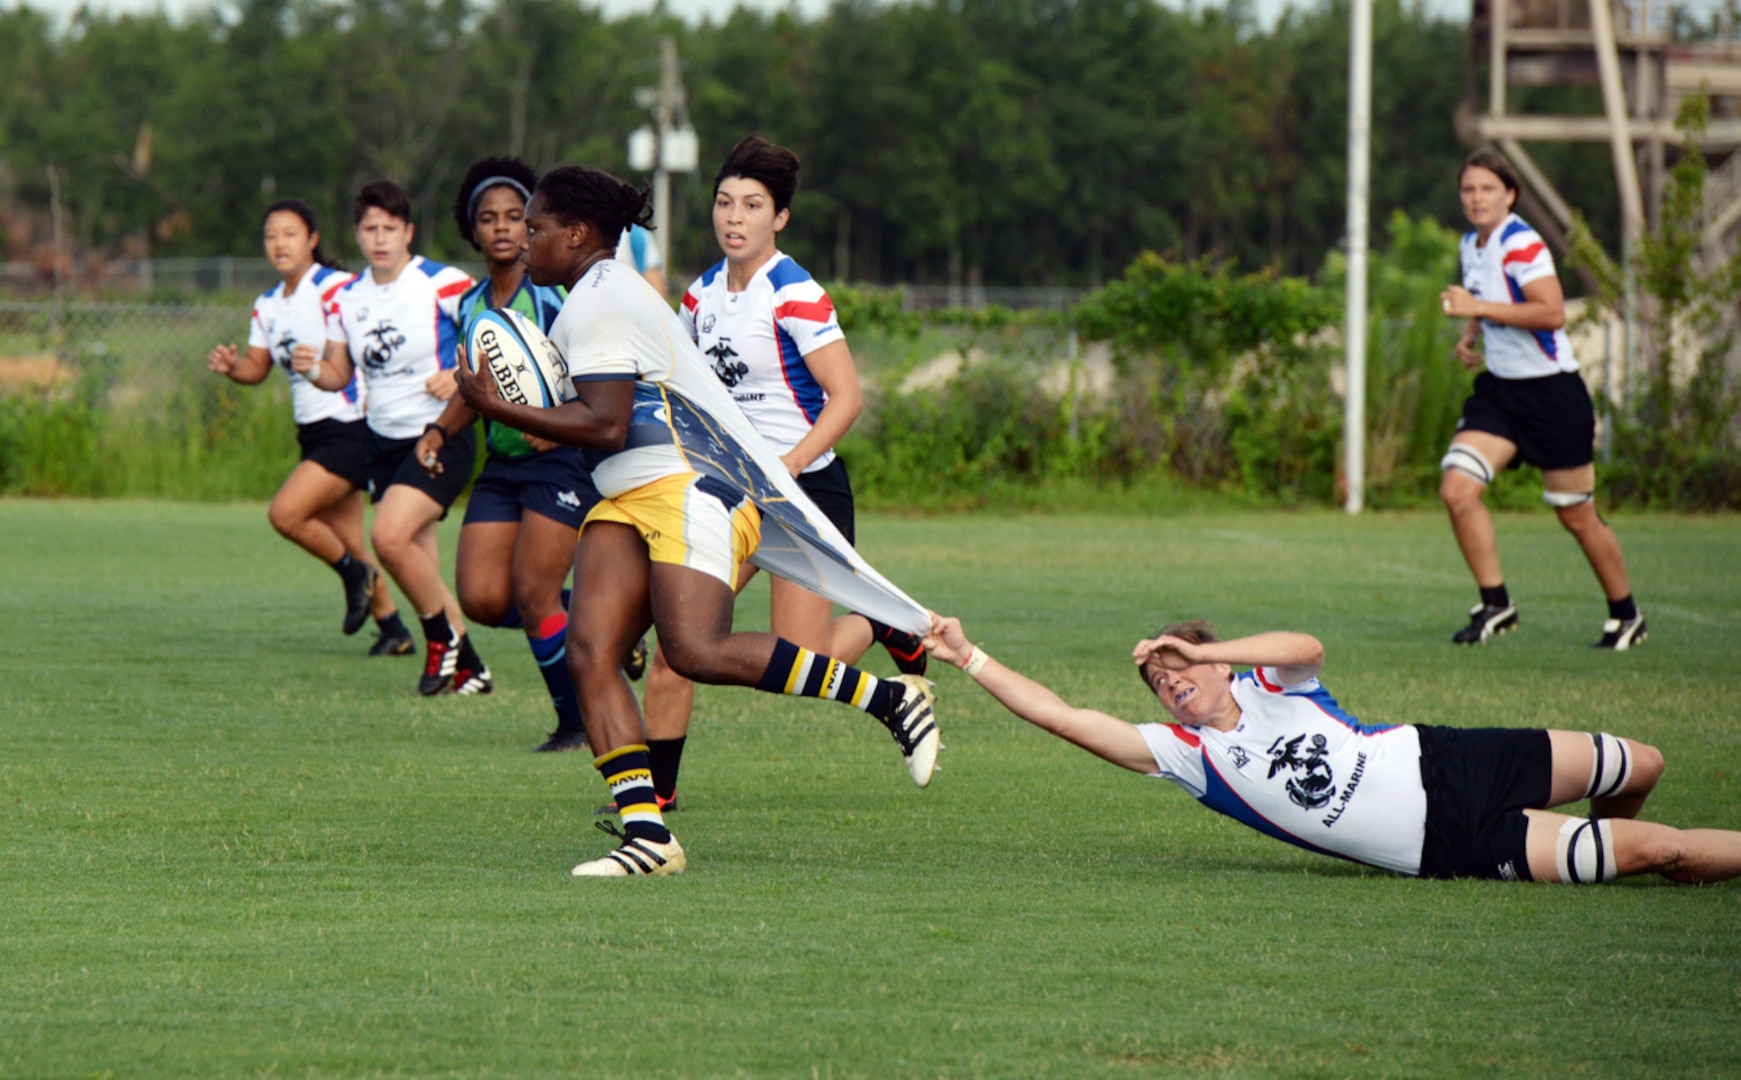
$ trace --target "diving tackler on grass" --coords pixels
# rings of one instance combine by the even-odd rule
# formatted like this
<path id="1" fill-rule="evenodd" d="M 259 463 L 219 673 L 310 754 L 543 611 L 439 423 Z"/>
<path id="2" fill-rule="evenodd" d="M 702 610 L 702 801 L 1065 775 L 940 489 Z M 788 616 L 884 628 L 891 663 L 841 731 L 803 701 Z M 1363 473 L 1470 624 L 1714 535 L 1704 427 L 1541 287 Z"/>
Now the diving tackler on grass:
<path id="1" fill-rule="evenodd" d="M 1318 681 L 1324 648 L 1310 635 L 1275 631 L 1223 642 L 1203 620 L 1173 624 L 1132 650 L 1138 673 L 1175 722 L 1134 724 L 1094 710 L 1072 707 L 1049 689 L 1001 665 L 967 639 L 958 619 L 937 617 L 925 643 L 936 659 L 956 664 L 1014 714 L 1122 768 L 1175 781 L 1204 805 L 1276 839 L 1322 854 L 1419 877 L 1599 883 L 1634 874 L 1657 873 L 1677 882 L 1706 883 L 1741 876 L 1741 832 L 1676 828 L 1634 820 L 1662 774 L 1663 760 L 1656 748 L 1604 733 L 1363 723 L 1342 709 Z M 1589 817 L 1571 816 L 1548 809 L 1589 798 Z M 1254 665 L 1236 677 L 1231 664 Z"/>

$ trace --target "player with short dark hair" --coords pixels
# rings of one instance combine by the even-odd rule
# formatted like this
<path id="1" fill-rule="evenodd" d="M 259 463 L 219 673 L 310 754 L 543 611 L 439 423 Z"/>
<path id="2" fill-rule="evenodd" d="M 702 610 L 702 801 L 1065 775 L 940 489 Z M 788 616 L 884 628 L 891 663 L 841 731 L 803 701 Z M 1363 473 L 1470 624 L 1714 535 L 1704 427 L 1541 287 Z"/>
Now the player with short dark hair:
<path id="1" fill-rule="evenodd" d="M 574 867 L 575 876 L 665 875 L 682 871 L 687 857 L 666 826 L 652 787 L 642 717 L 619 663 L 651 625 L 675 672 L 695 681 L 840 701 L 875 716 L 894 735 L 917 785 L 930 782 L 938 744 L 928 684 L 913 676 L 884 681 L 772 634 L 731 632 L 736 574 L 763 540 L 762 505 L 778 502 L 821 517 L 799 488 L 773 479 L 782 467 L 706 364 L 673 312 L 648 284 L 612 257 L 623 227 L 648 221 L 646 192 L 598 171 L 564 166 L 542 176 L 528 211 L 528 268 L 534 283 L 567 286 L 568 297 L 549 337 L 567 361 L 577 399 L 544 410 L 505 402 L 490 372 L 459 372 L 460 392 L 485 416 L 558 442 L 590 449 L 601 502 L 589 513 L 579 538 L 567 649 L 596 761 L 623 822 L 616 851 Z M 731 474 L 697 459 L 701 444 L 747 471 Z"/>
<path id="2" fill-rule="evenodd" d="M 752 133 L 734 146 L 715 179 L 714 228 L 724 258 L 688 287 L 678 315 L 740 408 L 774 449 L 798 483 L 849 542 L 855 542 L 855 506 L 846 464 L 833 450 L 861 411 L 863 398 L 854 362 L 827 291 L 776 245 L 798 186 L 800 163 L 795 153 Z M 884 644 L 902 673 L 925 674 L 925 655 L 918 637 L 854 613 L 834 619 L 832 602 L 796 584 L 775 576 L 770 583 L 771 631 L 813 651 L 855 663 L 876 642 Z M 655 790 L 662 808 L 674 806 L 681 759 L 693 711 L 694 685 L 677 676 L 656 651 L 643 701 Z M 741 592 L 757 570 L 747 563 L 741 570 L 736 588 Z"/>
<path id="3" fill-rule="evenodd" d="M 413 449 L 456 391 L 453 375 L 459 338 L 458 299 L 473 283 L 466 273 L 410 253 L 415 234 L 409 197 L 397 184 L 383 180 L 366 185 L 355 199 L 356 238 L 368 261 L 368 270 L 334 294 L 327 304 L 327 342 L 324 355 L 297 357 L 296 368 L 310 383 L 327 390 L 346 385 L 360 369 L 367 388 L 369 441 L 367 487 L 377 507 L 371 538 L 378 557 L 417 611 L 427 639 L 426 667 L 417 687 L 423 695 L 489 693 L 492 677 L 466 635 L 459 607 L 441 575 L 436 526 L 470 479 L 476 452 L 475 436 L 468 426 L 444 441 L 437 456 L 441 469 L 432 476 L 413 455 Z"/>
<path id="4" fill-rule="evenodd" d="M 1325 652 L 1316 637 L 1276 631 L 1222 642 L 1204 621 L 1169 626 L 1132 650 L 1138 672 L 1174 722 L 1134 724 L 1098 711 L 1071 706 L 1050 689 L 1002 665 L 969 641 L 957 619 L 936 617 L 926 644 L 936 659 L 961 667 L 1012 713 L 1116 765 L 1175 782 L 1203 804 L 1264 834 L 1315 852 L 1420 877 L 1600 883 L 1635 874 L 1656 873 L 1680 883 L 1718 882 L 1741 875 L 1741 831 L 1676 828 L 1635 819 L 1664 770 L 1661 754 L 1649 745 L 1599 732 L 1365 724 L 1345 711 L 1318 681 Z M 1576 817 L 1550 809 L 1588 798 L 1589 815 Z M 1236 676 L 1232 665 L 1253 665 Z"/>
<path id="5" fill-rule="evenodd" d="M 323 252 L 317 211 L 300 199 L 283 199 L 268 207 L 262 220 L 265 253 L 283 280 L 255 300 L 246 352 L 240 356 L 234 344 L 216 346 L 208 356 L 209 369 L 245 386 L 262 383 L 277 365 L 289 380 L 301 459 L 270 502 L 268 518 L 279 533 L 333 568 L 342 581 L 345 595 L 344 634 L 355 634 L 373 612 L 382 633 L 370 655 L 409 654 L 415 647 L 397 612 L 385 581 L 368 560 L 363 535 L 364 504 L 360 488 L 366 484 L 367 433 L 361 385 L 354 379 L 337 391 L 319 390 L 291 366 L 294 354 L 317 355 L 325 341 L 324 302 L 354 278 Z"/>
<path id="6" fill-rule="evenodd" d="M 1449 287 L 1440 297 L 1445 315 L 1468 320 L 1455 354 L 1466 369 L 1479 372 L 1444 460 L 1441 493 L 1461 550 L 1479 588 L 1482 601 L 1471 609 L 1469 624 L 1454 634 L 1455 644 L 1481 644 L 1518 626 L 1518 610 L 1505 586 L 1492 519 L 1482 499 L 1488 484 L 1505 468 L 1528 464 L 1541 469 L 1545 499 L 1580 545 L 1607 596 L 1609 615 L 1596 647 L 1622 651 L 1646 639 L 1647 625 L 1636 607 L 1619 541 L 1595 508 L 1594 407 L 1564 331 L 1565 305 L 1552 257 L 1540 235 L 1512 211 L 1519 192 L 1517 174 L 1500 154 L 1484 149 L 1469 156 L 1459 174 L 1460 201 L 1473 229 L 1464 235 L 1460 248 L 1463 284 Z"/>

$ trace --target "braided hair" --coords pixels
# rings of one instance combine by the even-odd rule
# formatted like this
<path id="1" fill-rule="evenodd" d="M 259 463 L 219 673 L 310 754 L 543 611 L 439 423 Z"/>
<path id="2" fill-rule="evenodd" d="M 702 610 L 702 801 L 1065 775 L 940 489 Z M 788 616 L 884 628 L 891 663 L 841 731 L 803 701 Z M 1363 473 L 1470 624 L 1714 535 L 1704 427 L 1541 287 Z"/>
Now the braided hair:
<path id="1" fill-rule="evenodd" d="M 311 237 L 318 235 L 321 230 L 318 214 L 311 204 L 299 199 L 287 198 L 275 202 L 268 207 L 262 216 L 261 222 L 263 227 L 273 214 L 281 212 L 292 213 L 301 219 Z M 342 270 L 343 266 L 324 251 L 321 244 L 317 241 L 313 251 L 313 259 L 316 264 Z"/>
<path id="2" fill-rule="evenodd" d="M 517 191 L 524 202 L 529 202 L 538 180 L 536 171 L 519 158 L 490 156 L 476 161 L 469 167 L 461 181 L 452 209 L 455 222 L 462 237 L 476 250 L 482 251 L 475 235 L 476 208 L 484 193 L 494 187 L 505 186 Z"/>
<path id="3" fill-rule="evenodd" d="M 614 247 L 622 232 L 633 224 L 651 229 L 652 213 L 649 188 L 638 188 L 603 171 L 576 166 L 562 166 L 548 172 L 538 180 L 536 189 L 549 213 L 565 224 L 585 222 L 593 226 L 604 240 L 606 247 Z"/>

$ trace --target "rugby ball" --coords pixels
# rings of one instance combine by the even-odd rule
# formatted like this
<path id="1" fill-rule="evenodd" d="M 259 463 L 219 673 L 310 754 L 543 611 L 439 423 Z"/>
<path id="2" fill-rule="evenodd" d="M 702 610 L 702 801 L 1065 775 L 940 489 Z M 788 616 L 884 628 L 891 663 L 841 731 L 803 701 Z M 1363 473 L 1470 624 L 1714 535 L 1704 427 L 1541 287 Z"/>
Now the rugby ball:
<path id="1" fill-rule="evenodd" d="M 472 327 L 467 345 L 467 361 L 474 373 L 486 367 L 494 376 L 504 399 L 512 403 L 547 409 L 574 399 L 575 395 L 565 359 L 536 324 L 518 312 L 502 308 L 491 308 L 478 316 Z"/>

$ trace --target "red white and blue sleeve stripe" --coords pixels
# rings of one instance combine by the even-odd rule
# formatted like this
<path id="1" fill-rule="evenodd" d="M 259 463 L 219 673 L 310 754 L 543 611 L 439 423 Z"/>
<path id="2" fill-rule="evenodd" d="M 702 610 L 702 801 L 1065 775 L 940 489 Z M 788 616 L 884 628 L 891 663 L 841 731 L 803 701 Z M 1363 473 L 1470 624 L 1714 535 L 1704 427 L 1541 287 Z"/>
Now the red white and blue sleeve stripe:
<path id="1" fill-rule="evenodd" d="M 1501 238 L 1503 270 L 1509 281 L 1521 286 L 1555 273 L 1553 258 L 1539 234 L 1518 218 L 1505 225 Z"/>
<path id="2" fill-rule="evenodd" d="M 844 338 L 833 304 L 826 291 L 805 270 L 787 257 L 779 261 L 769 272 L 769 280 L 774 289 L 774 322 L 790 339 L 801 356 L 806 356 L 825 345 Z"/>

